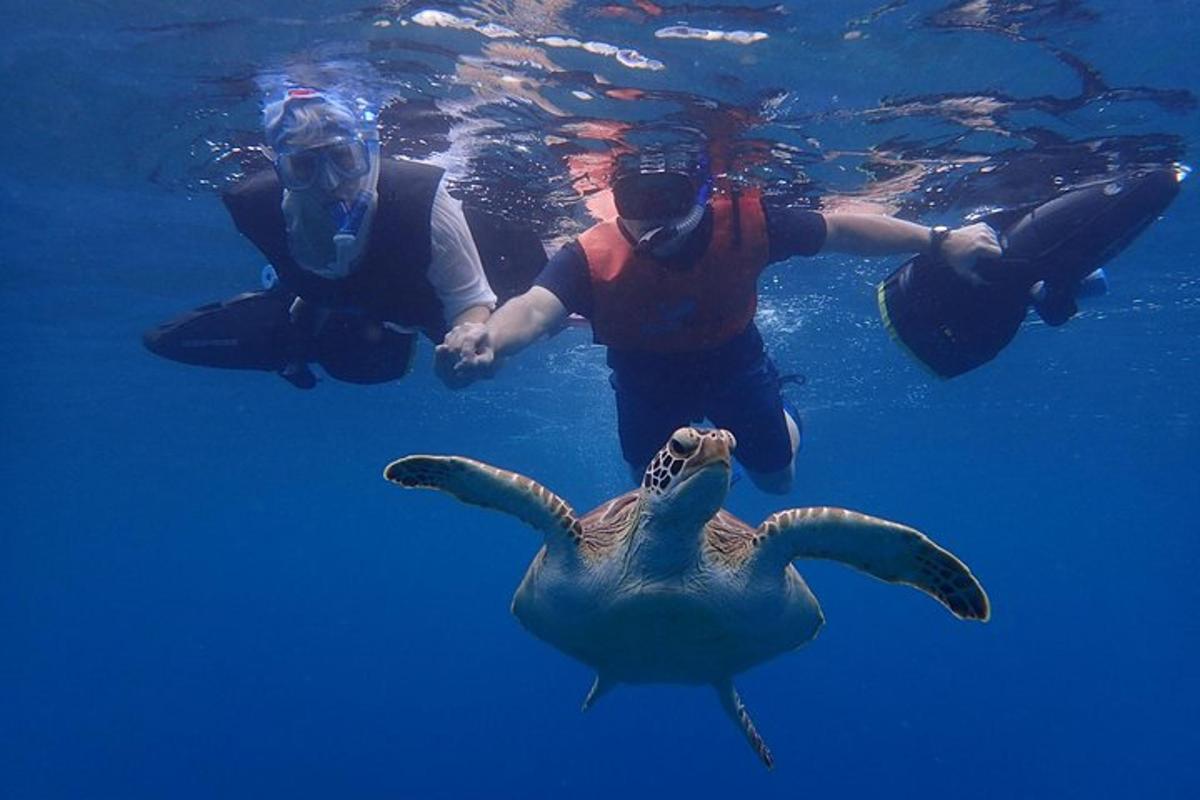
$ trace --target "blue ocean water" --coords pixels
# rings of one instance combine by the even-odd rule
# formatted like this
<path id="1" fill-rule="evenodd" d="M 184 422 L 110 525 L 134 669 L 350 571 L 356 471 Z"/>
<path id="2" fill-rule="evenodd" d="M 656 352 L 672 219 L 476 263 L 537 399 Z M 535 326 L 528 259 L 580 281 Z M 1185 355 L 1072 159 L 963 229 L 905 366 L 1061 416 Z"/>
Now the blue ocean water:
<path id="1" fill-rule="evenodd" d="M 916 525 L 965 559 L 989 591 L 995 614 L 987 626 L 959 622 L 922 596 L 826 563 L 800 563 L 829 620 L 816 642 L 739 677 L 741 694 L 777 758 L 774 773 L 761 768 L 708 689 L 622 688 L 580 715 L 591 673 L 524 633 L 507 603 L 539 541 L 518 522 L 429 493 L 402 492 L 379 477 L 387 461 L 410 452 L 462 453 L 535 476 L 583 511 L 627 488 L 602 353 L 578 327 L 522 354 L 493 381 L 451 393 L 433 378 L 428 345 L 405 381 L 364 388 L 327 380 L 305 393 L 270 375 L 197 369 L 154 359 L 140 344 L 141 331 L 181 311 L 253 287 L 262 261 L 230 225 L 216 193 L 246 167 L 263 97 L 288 82 L 335 82 L 381 104 L 438 109 L 431 135 L 401 120 L 389 132 L 395 152 L 439 158 L 459 171 L 458 193 L 528 219 L 551 244 L 587 225 L 568 157 L 599 148 L 616 128 L 694 130 L 727 143 L 738 169 L 785 197 L 876 203 L 927 222 L 957 219 L 986 206 L 1041 200 L 1058 187 L 1131 165 L 1192 160 L 1199 141 L 1196 2 L 844 2 L 771 5 L 531 2 L 452 4 L 59 2 L 7 4 L 0 49 L 5 85 L 0 192 L 0 342 L 7 364 L 0 393 L 0 642 L 0 796 L 7 798 L 264 797 L 761 797 L 1188 798 L 1200 795 L 1198 662 L 1200 382 L 1200 201 L 1191 182 L 1155 225 L 1109 266 L 1112 288 L 1061 329 L 1030 321 L 995 362 L 951 382 L 934 381 L 891 343 L 875 312 L 873 285 L 902 260 L 827 256 L 775 266 L 764 281 L 760 326 L 780 367 L 808 377 L 791 395 L 804 411 L 807 437 L 792 496 L 774 499 L 740 483 L 727 506 L 752 524 L 783 506 L 839 504 Z M 766 34 L 748 43 L 661 35 L 677 26 Z"/>

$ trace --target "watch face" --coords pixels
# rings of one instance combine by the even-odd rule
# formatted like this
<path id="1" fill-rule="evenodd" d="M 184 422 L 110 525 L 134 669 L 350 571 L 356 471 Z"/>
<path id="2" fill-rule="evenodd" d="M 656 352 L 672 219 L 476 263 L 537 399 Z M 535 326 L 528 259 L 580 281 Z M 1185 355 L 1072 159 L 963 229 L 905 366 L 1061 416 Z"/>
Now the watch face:
<path id="1" fill-rule="evenodd" d="M 930 254 L 936 258 L 940 258 L 942 246 L 951 231 L 946 225 L 937 225 L 930 228 Z"/>

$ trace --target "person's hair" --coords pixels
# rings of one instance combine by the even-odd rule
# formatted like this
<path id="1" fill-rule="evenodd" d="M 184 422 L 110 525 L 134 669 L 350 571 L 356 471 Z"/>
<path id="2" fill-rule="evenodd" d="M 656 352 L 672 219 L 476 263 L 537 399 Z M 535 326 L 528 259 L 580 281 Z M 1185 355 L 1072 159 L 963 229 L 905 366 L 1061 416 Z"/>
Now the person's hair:
<path id="1" fill-rule="evenodd" d="M 267 144 L 277 152 L 297 151 L 360 135 L 361 124 L 359 119 L 348 107 L 326 96 L 320 94 L 308 96 L 288 96 L 265 107 L 263 113 L 263 124 Z"/>

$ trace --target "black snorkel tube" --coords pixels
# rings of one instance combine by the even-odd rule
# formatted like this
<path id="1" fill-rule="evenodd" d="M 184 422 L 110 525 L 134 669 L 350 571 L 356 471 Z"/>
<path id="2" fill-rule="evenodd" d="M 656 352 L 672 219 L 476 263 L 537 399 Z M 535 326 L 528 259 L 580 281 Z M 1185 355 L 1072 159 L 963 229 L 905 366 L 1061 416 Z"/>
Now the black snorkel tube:
<path id="1" fill-rule="evenodd" d="M 712 179 L 710 176 L 701 186 L 697 193 L 694 204 L 688 214 L 671 224 L 652 229 L 638 238 L 634 245 L 635 252 L 642 254 L 651 254 L 674 242 L 682 241 L 696 229 L 702 220 L 706 211 L 712 187 Z"/>
<path id="2" fill-rule="evenodd" d="M 1182 166 L 1129 173 L 1080 186 L 1021 213 L 1003 212 L 983 218 L 999 233 L 1004 253 L 998 258 L 980 258 L 973 271 L 983 281 L 972 282 L 939 260 L 923 254 L 913 257 L 877 286 L 877 299 L 881 317 L 893 338 L 915 358 L 939 377 L 948 378 L 970 371 L 995 357 L 1014 338 L 1031 304 L 1048 325 L 1061 325 L 1077 312 L 1075 301 L 1081 283 L 1133 241 L 1173 201 L 1188 170 Z"/>

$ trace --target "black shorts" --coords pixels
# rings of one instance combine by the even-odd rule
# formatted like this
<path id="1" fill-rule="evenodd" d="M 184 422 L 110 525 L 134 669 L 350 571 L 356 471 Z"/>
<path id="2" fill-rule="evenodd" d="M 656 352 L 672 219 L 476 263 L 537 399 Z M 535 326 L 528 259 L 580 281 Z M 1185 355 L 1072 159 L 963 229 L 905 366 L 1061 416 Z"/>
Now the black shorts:
<path id="1" fill-rule="evenodd" d="M 635 469 L 643 469 L 676 429 L 707 418 L 713 425 L 732 431 L 737 441 L 735 456 L 749 471 L 764 473 L 786 469 L 793 457 L 781 394 L 779 375 L 754 324 L 733 340 L 711 351 L 665 356 L 609 350 L 608 363 L 613 370 L 610 381 L 616 393 L 620 441 L 625 460 Z"/>

